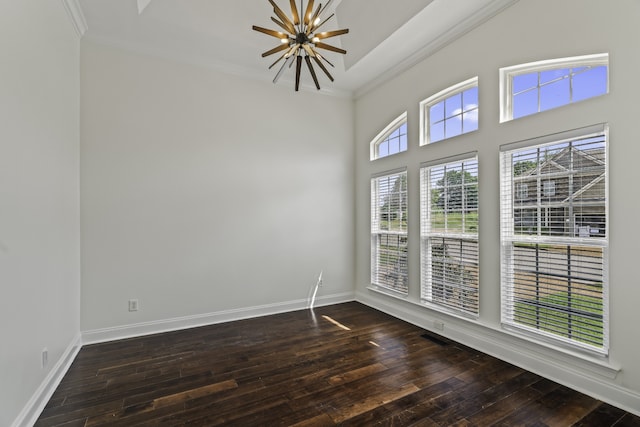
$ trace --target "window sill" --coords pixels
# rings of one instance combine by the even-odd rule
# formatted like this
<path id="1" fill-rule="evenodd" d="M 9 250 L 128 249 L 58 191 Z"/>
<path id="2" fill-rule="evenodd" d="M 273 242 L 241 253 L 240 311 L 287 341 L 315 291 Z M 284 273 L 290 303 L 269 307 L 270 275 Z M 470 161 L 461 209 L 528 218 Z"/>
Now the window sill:
<path id="1" fill-rule="evenodd" d="M 446 329 L 451 332 L 444 335 L 449 338 L 474 347 L 472 343 L 483 344 L 478 349 L 500 358 L 500 354 L 488 350 L 492 347 L 501 348 L 512 354 L 520 354 L 529 359 L 541 360 L 545 363 L 553 362 L 557 366 L 564 366 L 579 373 L 587 371 L 612 380 L 616 378 L 621 369 L 620 367 L 611 363 L 608 357 L 590 352 L 588 353 L 536 339 L 521 333 L 500 327 L 494 327 L 482 323 L 479 318 L 465 316 L 459 313 L 455 313 L 432 306 L 416 300 L 407 295 L 373 285 L 368 285 L 367 289 L 378 294 L 400 301 L 429 310 L 435 313 L 441 313 L 453 318 L 460 319 L 473 327 L 464 328 L 464 325 L 446 322 Z M 418 323 L 410 321 L 409 322 L 424 327 Z M 407 315 L 399 317 L 407 319 Z M 388 313 L 393 315 L 393 311 Z"/>

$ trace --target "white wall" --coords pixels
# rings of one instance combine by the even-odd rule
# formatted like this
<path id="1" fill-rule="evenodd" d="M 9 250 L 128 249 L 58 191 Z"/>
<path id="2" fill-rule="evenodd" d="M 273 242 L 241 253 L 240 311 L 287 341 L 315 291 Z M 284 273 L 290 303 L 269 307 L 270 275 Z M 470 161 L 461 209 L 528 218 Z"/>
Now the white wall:
<path id="1" fill-rule="evenodd" d="M 640 14 L 640 2 L 633 0 L 606 2 L 595 0 L 523 0 L 413 68 L 360 97 L 356 103 L 356 276 L 357 299 L 431 329 L 436 318 L 445 322 L 443 334 L 638 413 L 640 409 L 640 346 L 638 339 L 640 288 L 637 277 L 637 250 L 640 233 L 636 217 L 640 205 L 633 182 L 640 181 L 637 107 L 639 96 L 638 73 L 640 62 L 637 46 L 640 35 L 636 20 Z M 500 330 L 500 291 L 498 161 L 499 145 L 595 124 L 608 122 L 610 126 L 610 244 L 611 347 L 609 360 L 578 358 L 556 350 L 530 344 Z M 469 322 L 432 311 L 416 304 L 419 300 L 419 167 L 421 162 L 477 150 L 480 164 L 480 320 Z M 499 125 L 498 94 L 498 68 L 538 60 L 603 52 L 610 52 L 610 95 Z M 410 294 L 405 302 L 366 289 L 370 282 L 369 182 L 373 173 L 408 166 L 410 201 L 409 206 Z M 432 94 L 476 75 L 480 78 L 480 131 L 426 147 L 419 147 L 419 102 Z M 404 110 L 408 111 L 410 147 L 406 153 L 374 162 L 369 162 L 369 142 L 384 126 Z"/>
<path id="2" fill-rule="evenodd" d="M 79 337 L 79 134 L 79 41 L 61 2 L 22 0 L 18 1 L 0 1 L 0 334 L 2 340 L 0 354 L 0 425 L 8 426 L 21 415 L 30 416 L 22 410 L 46 381 L 52 370 Z M 45 368 L 41 368 L 41 352 L 46 346 L 50 360 Z"/>
<path id="3" fill-rule="evenodd" d="M 324 269 L 324 285 L 317 296 L 339 295 L 353 299 L 354 214 L 353 203 L 353 102 L 256 82 L 185 64 L 129 52 L 85 41 L 82 50 L 82 174 L 82 330 L 91 332 L 147 322 L 159 324 L 167 320 L 305 300 L 320 271 Z M 127 300 L 139 299 L 140 311 L 128 313 Z M 141 331 L 131 327 L 124 335 Z"/>

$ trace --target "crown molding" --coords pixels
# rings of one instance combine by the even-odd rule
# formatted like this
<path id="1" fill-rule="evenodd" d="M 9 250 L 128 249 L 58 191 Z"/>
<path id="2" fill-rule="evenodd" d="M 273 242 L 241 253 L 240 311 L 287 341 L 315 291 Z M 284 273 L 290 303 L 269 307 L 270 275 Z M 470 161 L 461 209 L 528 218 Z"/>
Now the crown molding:
<path id="1" fill-rule="evenodd" d="M 361 86 L 355 90 L 354 95 L 355 99 L 360 98 L 374 88 L 382 84 L 417 64 L 433 54 L 484 23 L 520 0 L 493 0 L 490 4 L 468 17 L 413 53 L 403 60 L 399 61 L 393 66 Z"/>
<path id="2" fill-rule="evenodd" d="M 78 0 L 62 0 L 62 3 L 70 19 L 79 38 L 83 37 L 88 28 L 84 14 Z"/>
<path id="3" fill-rule="evenodd" d="M 138 13 L 141 14 L 144 10 L 151 2 L 153 0 L 137 0 Z"/>
<path id="4" fill-rule="evenodd" d="M 126 41 L 100 37 L 89 33 L 84 39 L 84 43 L 91 43 L 137 54 L 188 65 L 205 68 L 213 71 L 237 77 L 270 84 L 275 87 L 283 89 L 294 88 L 294 79 L 291 75 L 283 76 L 276 84 L 272 83 L 273 75 L 267 71 L 236 65 L 210 57 L 179 52 L 171 49 L 158 48 L 143 44 L 137 44 Z M 311 82 L 301 82 L 300 90 L 304 92 L 311 92 L 333 97 L 349 99 L 353 99 L 353 92 L 328 85 L 318 90 Z"/>

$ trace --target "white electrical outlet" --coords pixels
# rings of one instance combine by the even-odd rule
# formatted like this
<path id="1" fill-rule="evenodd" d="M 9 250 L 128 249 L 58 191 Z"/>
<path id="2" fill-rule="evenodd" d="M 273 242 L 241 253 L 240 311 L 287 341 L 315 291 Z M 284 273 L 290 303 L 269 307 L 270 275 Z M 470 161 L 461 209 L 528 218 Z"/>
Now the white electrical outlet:
<path id="1" fill-rule="evenodd" d="M 137 299 L 130 299 L 128 302 L 128 310 L 131 312 L 138 311 L 139 307 L 139 304 Z"/>
<path id="2" fill-rule="evenodd" d="M 42 350 L 41 359 L 41 367 L 44 368 L 47 366 L 48 362 L 48 350 L 49 349 L 45 348 Z"/>
<path id="3" fill-rule="evenodd" d="M 444 322 L 443 322 L 439 320 L 434 320 L 433 324 L 435 329 L 440 331 L 444 330 Z"/>

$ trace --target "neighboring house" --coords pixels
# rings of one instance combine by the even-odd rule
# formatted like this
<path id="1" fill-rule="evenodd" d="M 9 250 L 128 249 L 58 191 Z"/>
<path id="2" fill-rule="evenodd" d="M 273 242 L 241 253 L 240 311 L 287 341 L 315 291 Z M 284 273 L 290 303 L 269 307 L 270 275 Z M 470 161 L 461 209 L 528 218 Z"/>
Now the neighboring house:
<path id="1" fill-rule="evenodd" d="M 540 159 L 521 161 L 520 168 L 514 163 L 515 178 L 514 183 L 514 223 L 517 232 L 524 234 L 537 234 L 538 229 L 542 235 L 557 235 L 587 237 L 605 236 L 605 148 L 581 149 L 572 145 L 565 145 L 559 149 L 552 148 L 533 154 Z"/>

